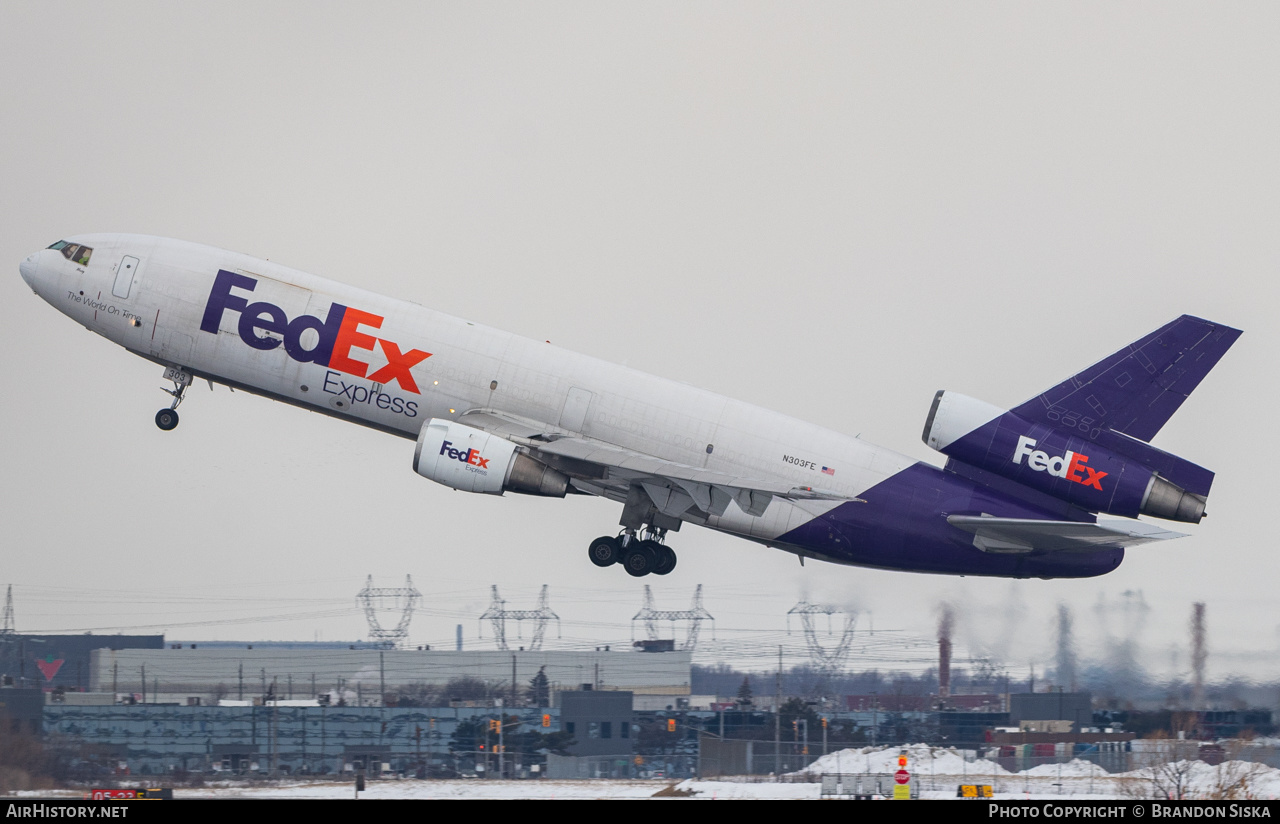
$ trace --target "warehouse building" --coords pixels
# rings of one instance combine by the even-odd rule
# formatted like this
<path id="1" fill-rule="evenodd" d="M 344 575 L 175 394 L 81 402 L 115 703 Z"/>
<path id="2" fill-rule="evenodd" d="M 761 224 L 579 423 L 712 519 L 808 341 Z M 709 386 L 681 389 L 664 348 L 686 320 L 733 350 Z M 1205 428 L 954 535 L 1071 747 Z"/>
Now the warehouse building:
<path id="1" fill-rule="evenodd" d="M 523 689 L 541 671 L 546 675 L 552 695 L 586 686 L 596 690 L 626 690 L 639 695 L 688 697 L 691 685 L 691 652 L 650 653 L 631 650 L 553 651 L 438 651 L 434 650 L 308 649 L 203 648 L 195 644 L 180 648 L 97 650 L 91 654 L 89 690 L 131 696 L 142 703 L 208 704 L 226 700 L 251 701 L 269 694 L 278 699 L 313 699 L 322 694 L 333 704 L 360 706 L 379 705 L 384 694 L 416 685 L 442 685 L 459 678 L 472 678 L 492 684 L 514 684 Z"/>
<path id="2" fill-rule="evenodd" d="M 496 760 L 489 752 L 496 740 L 479 739 L 474 752 L 450 753 L 450 745 L 461 725 L 484 729 L 489 718 L 518 718 L 519 728 L 508 723 L 508 735 L 520 729 L 548 732 L 559 730 L 559 711 L 552 708 L 413 708 L 294 706 L 188 706 L 141 704 L 97 706 L 45 705 L 44 723 L 47 734 L 79 742 L 84 748 L 81 758 L 118 775 L 151 775 L 192 772 L 238 775 L 292 774 L 331 775 L 363 770 L 370 774 L 473 774 L 496 770 Z M 504 773 L 515 778 L 536 775 L 544 757 L 513 752 L 506 758 Z"/>
<path id="3" fill-rule="evenodd" d="M 137 636 L 133 635 L 55 634 L 12 634 L 0 634 L 0 675 L 15 686 L 49 690 L 59 688 L 69 691 L 85 690 L 89 685 L 92 652 L 101 649 L 123 650 L 132 649 L 161 650 L 164 646 L 164 635 Z"/>

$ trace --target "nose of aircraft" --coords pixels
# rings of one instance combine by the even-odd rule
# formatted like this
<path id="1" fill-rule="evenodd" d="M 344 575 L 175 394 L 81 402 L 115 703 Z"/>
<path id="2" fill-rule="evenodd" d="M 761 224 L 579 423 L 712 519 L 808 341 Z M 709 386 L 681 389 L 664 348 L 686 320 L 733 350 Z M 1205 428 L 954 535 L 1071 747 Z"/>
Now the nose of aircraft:
<path id="1" fill-rule="evenodd" d="M 34 290 L 36 289 L 36 277 L 38 273 L 39 259 L 40 252 L 35 252 L 22 261 L 19 267 L 21 276 L 26 283 Z"/>

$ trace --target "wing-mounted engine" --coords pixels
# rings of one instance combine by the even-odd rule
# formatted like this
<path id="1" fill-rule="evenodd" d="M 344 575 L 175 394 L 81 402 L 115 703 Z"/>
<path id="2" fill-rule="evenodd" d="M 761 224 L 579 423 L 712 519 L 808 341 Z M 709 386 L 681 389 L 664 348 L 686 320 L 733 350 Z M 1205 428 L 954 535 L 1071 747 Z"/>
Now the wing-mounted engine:
<path id="1" fill-rule="evenodd" d="M 1169 466 L 1192 467 L 1212 479 L 1212 473 L 1136 440 L 1134 449 L 1143 459 L 1101 445 L 1094 438 L 1104 434 L 1122 445 L 1125 439 L 1107 430 L 1067 421 L 1071 428 L 1061 428 L 1031 421 L 1017 414 L 957 393 L 940 390 L 936 395 L 922 437 L 927 445 L 954 460 L 999 475 L 1090 511 L 1130 517 L 1142 514 L 1183 522 L 1198 523 L 1204 515 L 1207 484 L 1202 495 L 1188 491 L 1160 475 L 1155 467 Z"/>
<path id="2" fill-rule="evenodd" d="M 414 455 L 413 468 L 419 475 L 457 490 L 500 495 L 506 491 L 543 496 L 564 497 L 568 489 L 569 477 L 522 453 L 511 441 L 456 422 L 440 419 L 430 419 L 420 430 Z"/>

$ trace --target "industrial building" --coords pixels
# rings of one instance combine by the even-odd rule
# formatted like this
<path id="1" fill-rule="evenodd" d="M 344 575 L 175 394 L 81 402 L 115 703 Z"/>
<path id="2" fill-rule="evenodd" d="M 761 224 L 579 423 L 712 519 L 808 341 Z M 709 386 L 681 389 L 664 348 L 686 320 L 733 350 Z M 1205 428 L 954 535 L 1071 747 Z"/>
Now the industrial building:
<path id="1" fill-rule="evenodd" d="M 623 690 L 647 696 L 687 697 L 691 690 L 691 652 L 652 653 L 632 650 L 552 651 L 440 651 L 436 650 L 308 649 L 205 648 L 194 643 L 181 648 L 100 650 L 92 652 L 88 689 L 98 692 L 131 694 L 148 703 L 209 703 L 212 699 L 245 701 L 271 693 L 278 698 L 312 699 L 324 693 L 347 705 L 378 705 L 386 692 L 414 685 L 442 685 L 462 677 L 525 687 L 542 670 L 553 694 L 587 685 L 596 690 Z"/>
<path id="2" fill-rule="evenodd" d="M 188 706 L 139 704 L 98 706 L 48 705 L 43 708 L 46 733 L 76 739 L 87 745 L 87 757 L 95 756 L 115 773 L 149 775 L 182 772 L 224 772 L 230 775 L 277 773 L 328 775 L 358 769 L 376 773 L 386 770 L 411 775 L 424 764 L 448 765 L 451 771 L 476 772 L 477 753 L 460 760 L 449 755 L 450 743 L 462 723 L 498 717 L 494 708 L 421 708 L 294 706 Z M 501 710 L 505 717 L 516 716 L 526 729 L 542 729 L 543 715 L 558 730 L 558 711 L 549 707 Z M 511 758 L 516 777 L 533 765 Z"/>
<path id="3" fill-rule="evenodd" d="M 164 648 L 164 635 L 26 634 L 0 633 L 0 674 L 12 679 L 16 685 L 48 689 L 83 690 L 90 685 L 91 652 L 100 649 L 122 650 L 131 649 L 160 650 Z"/>
<path id="4" fill-rule="evenodd" d="M 826 693 L 819 700 L 795 701 L 798 693 L 752 696 L 726 700 L 738 684 L 712 684 L 701 671 L 698 696 L 693 694 L 692 652 L 698 621 L 709 619 L 696 592 L 691 610 L 667 613 L 653 609 L 650 594 L 635 621 L 649 624 L 675 616 L 691 622 L 688 643 L 681 649 L 648 625 L 649 638 L 624 647 L 576 651 L 541 650 L 541 627 L 529 649 L 506 649 L 504 620 L 553 620 L 544 589 L 538 610 L 508 610 L 495 589 L 485 619 L 493 621 L 496 650 L 452 650 L 404 647 L 403 633 L 416 591 L 408 578 L 405 587 L 362 590 L 368 612 L 377 597 L 410 598 L 396 630 L 380 630 L 375 642 L 231 642 L 165 643 L 163 636 L 0 634 L 0 725 L 50 739 L 100 774 L 333 774 L 351 771 L 437 776 L 586 777 L 772 772 L 798 769 L 831 748 L 923 740 L 957 748 L 969 759 L 988 758 L 1011 770 L 1080 757 L 1117 771 L 1132 763 L 1134 731 L 1123 731 L 1119 711 L 1094 713 L 1091 695 L 1064 689 L 1019 694 L 994 689 L 990 678 L 959 689 L 951 685 L 951 613 L 939 622 L 938 691 L 895 686 L 861 694 Z M 802 618 L 815 676 L 830 681 L 845 668 L 854 629 L 850 619 L 838 644 L 820 644 L 812 622 L 836 608 L 803 602 L 791 611 Z M 1269 711 L 1202 712 L 1195 713 L 1202 730 L 1272 729 Z M 1203 702 L 1203 674 L 1194 692 Z"/>

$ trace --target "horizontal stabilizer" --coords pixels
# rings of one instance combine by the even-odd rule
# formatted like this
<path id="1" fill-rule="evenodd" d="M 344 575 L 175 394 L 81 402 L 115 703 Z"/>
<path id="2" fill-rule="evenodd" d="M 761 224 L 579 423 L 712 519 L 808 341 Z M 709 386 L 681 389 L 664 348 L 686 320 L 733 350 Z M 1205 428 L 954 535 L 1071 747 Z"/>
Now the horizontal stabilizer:
<path id="1" fill-rule="evenodd" d="M 1151 440 L 1242 333 L 1236 329 L 1185 314 L 1012 410 L 1021 417 L 1096 440 L 1098 430 L 1112 430 L 1144 442 Z"/>
<path id="2" fill-rule="evenodd" d="M 1097 549 L 1133 546 L 1151 542 L 1184 537 L 1184 533 L 1173 532 L 1157 525 L 1139 521 L 1120 521 L 1082 522 L 952 515 L 947 518 L 950 524 L 975 536 L 972 544 L 984 552 L 1004 554 L 1019 554 L 1035 552 L 1088 551 Z"/>

